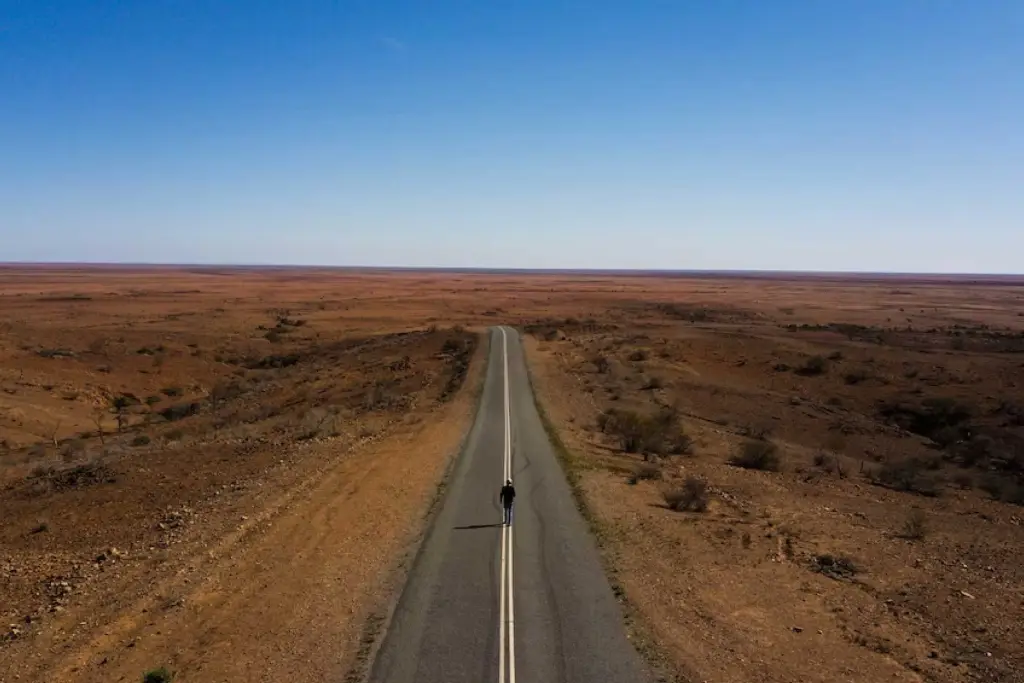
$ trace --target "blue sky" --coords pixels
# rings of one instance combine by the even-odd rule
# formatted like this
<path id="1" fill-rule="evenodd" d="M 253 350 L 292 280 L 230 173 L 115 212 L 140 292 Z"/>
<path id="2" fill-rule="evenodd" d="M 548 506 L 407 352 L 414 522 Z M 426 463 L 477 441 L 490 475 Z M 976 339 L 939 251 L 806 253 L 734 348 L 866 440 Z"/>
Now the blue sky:
<path id="1" fill-rule="evenodd" d="M 133 2 L 0 0 L 0 261 L 94 261 L 515 267 L 847 270 L 989 272 L 1024 272 L 1024 4 L 1016 0 L 632 1 L 263 2 L 137 0 Z"/>

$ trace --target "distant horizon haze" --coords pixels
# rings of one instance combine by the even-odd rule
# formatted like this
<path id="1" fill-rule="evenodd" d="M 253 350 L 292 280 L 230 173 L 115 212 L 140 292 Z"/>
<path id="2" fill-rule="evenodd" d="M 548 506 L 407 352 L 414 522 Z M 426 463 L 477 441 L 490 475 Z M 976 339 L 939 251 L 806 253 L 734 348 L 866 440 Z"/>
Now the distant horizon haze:
<path id="1" fill-rule="evenodd" d="M 693 3 L 577 3 L 529 0 L 511 5 L 454 1 L 247 3 L 0 2 L 0 261 L 389 267 L 560 270 L 729 271 L 1010 275 L 1024 272 L 1024 5 L 997 0 L 962 3 L 868 0 Z"/>

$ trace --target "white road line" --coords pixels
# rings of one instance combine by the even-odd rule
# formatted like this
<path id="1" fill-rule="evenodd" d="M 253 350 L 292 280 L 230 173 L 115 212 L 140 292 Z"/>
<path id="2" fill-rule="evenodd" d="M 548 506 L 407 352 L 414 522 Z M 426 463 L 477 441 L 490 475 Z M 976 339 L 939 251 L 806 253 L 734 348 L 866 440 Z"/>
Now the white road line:
<path id="1" fill-rule="evenodd" d="M 513 541 L 512 526 L 502 524 L 500 609 L 499 639 L 500 643 L 499 664 L 499 683 L 506 683 L 506 649 L 508 656 L 508 683 L 515 683 L 516 678 L 515 671 L 514 605 L 513 582 Z M 501 327 L 503 342 L 504 423 L 504 442 L 502 487 L 512 476 L 510 402 L 508 365 L 507 334 L 505 328 Z"/>
<path id="2" fill-rule="evenodd" d="M 514 528 L 510 523 L 508 535 L 508 634 L 509 660 L 509 683 L 516 683 L 514 598 L 514 583 L 513 579 L 514 561 Z M 512 458 L 510 404 L 510 387 L 508 367 L 507 336 L 503 327 L 504 343 L 505 387 L 506 454 L 508 473 L 508 479 L 512 479 Z"/>

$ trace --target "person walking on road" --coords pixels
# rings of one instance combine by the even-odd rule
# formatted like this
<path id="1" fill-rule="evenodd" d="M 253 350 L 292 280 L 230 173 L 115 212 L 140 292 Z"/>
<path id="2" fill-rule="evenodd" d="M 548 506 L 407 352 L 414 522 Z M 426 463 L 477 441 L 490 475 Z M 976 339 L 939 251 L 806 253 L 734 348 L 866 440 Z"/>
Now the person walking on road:
<path id="1" fill-rule="evenodd" d="M 512 480 L 510 478 L 501 489 L 500 494 L 500 498 L 504 512 L 504 525 L 511 526 L 513 502 L 515 497 L 515 490 L 512 484 Z"/>

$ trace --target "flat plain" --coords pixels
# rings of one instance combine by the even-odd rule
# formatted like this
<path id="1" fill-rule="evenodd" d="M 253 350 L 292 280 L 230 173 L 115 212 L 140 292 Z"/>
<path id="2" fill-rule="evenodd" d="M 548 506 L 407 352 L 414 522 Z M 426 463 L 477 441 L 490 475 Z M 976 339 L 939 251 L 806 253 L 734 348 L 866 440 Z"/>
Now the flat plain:
<path id="1" fill-rule="evenodd" d="M 146 669 L 166 666 L 190 680 L 358 679 L 440 484 L 472 416 L 487 326 L 506 324 L 522 329 L 535 389 L 626 610 L 636 644 L 671 680 L 742 681 L 844 680 L 1017 681 L 1024 670 L 1024 528 L 1024 282 L 1009 278 L 877 277 L 382 272 L 317 269 L 26 267 L 0 268 L 0 680 L 137 680 Z"/>

